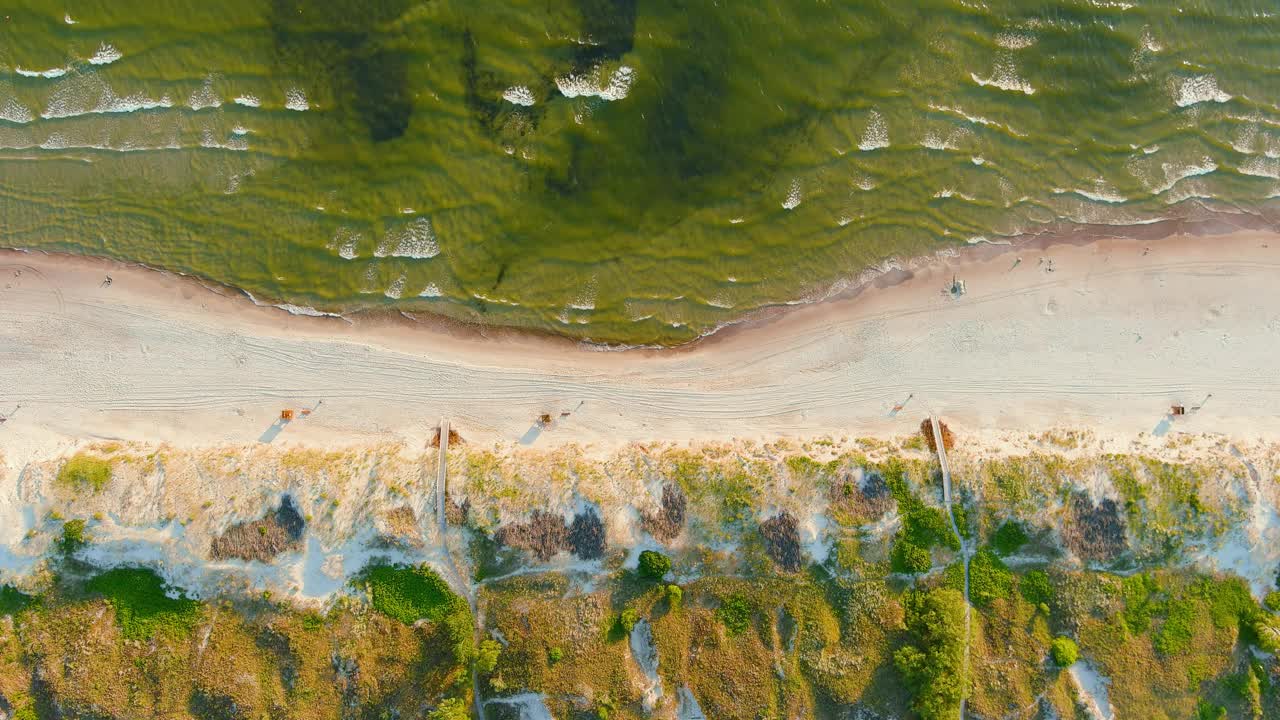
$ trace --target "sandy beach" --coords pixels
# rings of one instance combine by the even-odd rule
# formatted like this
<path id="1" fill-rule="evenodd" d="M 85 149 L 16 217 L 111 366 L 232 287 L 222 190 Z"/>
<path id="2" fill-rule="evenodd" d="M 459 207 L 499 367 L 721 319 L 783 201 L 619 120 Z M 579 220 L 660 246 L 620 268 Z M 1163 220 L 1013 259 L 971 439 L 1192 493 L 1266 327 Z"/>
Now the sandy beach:
<path id="1" fill-rule="evenodd" d="M 286 426 L 273 442 L 329 446 L 389 440 L 424 443 L 443 416 L 469 441 L 523 442 L 543 447 L 570 442 L 610 449 L 633 441 L 903 434 L 930 411 L 961 427 L 995 430 L 1082 426 L 1126 436 L 1160 431 L 1171 404 L 1198 405 L 1211 394 L 1202 411 L 1176 421 L 1179 430 L 1271 437 L 1280 429 L 1280 381 L 1272 370 L 1280 341 L 1280 237 L 1255 230 L 1222 236 L 1098 241 L 1076 246 L 996 248 L 926 265 L 891 287 L 870 287 L 856 297 L 796 308 L 769 320 L 733 328 L 687 350 L 608 352 L 544 338 L 438 328 L 389 319 L 308 317 L 254 304 L 243 295 L 211 291 L 195 280 L 103 260 L 9 252 L 0 256 L 0 413 L 22 406 L 0 429 L 0 445 L 11 458 L 90 440 L 134 440 L 192 446 L 253 443 L 264 437 L 284 408 L 318 407 L 309 418 Z M 955 298 L 945 292 L 954 276 L 966 282 L 967 293 Z M 531 429 L 542 412 L 557 417 L 551 430 Z M 902 413 L 890 411 L 911 397 Z"/>

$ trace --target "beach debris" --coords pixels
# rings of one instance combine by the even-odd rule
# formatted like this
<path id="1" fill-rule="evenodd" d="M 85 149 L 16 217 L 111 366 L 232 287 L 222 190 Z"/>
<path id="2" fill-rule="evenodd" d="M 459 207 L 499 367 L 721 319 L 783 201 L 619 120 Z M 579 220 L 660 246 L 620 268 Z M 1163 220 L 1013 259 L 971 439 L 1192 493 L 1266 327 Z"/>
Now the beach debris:
<path id="1" fill-rule="evenodd" d="M 920 431 L 925 441 L 931 452 L 936 454 L 938 450 L 933 435 L 931 421 L 927 418 L 921 422 Z M 945 423 L 940 421 L 939 424 L 945 450 L 951 450 L 954 446 L 954 436 Z"/>

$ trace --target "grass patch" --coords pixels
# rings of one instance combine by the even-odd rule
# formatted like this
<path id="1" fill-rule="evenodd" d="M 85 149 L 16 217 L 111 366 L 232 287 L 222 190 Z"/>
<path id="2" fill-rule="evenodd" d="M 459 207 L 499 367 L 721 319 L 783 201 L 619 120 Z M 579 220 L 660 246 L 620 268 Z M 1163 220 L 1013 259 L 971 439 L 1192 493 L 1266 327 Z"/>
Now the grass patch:
<path id="1" fill-rule="evenodd" d="M 104 489 L 110 482 L 112 475 L 111 464 L 107 461 L 80 453 L 64 462 L 58 472 L 57 479 L 58 483 L 75 490 L 91 489 L 96 493 Z"/>
<path id="2" fill-rule="evenodd" d="M 964 602 L 962 594 L 948 588 L 927 591 L 910 591 L 904 596 L 905 622 L 914 642 L 899 649 L 894 656 L 894 662 L 914 696 L 910 707 L 924 720 L 957 717 L 961 700 L 968 694 L 969 681 L 964 670 L 965 635 L 964 630 Z"/>
<path id="3" fill-rule="evenodd" d="M 180 595 L 175 598 L 167 596 L 168 589 L 163 580 L 152 570 L 139 568 L 120 568 L 103 573 L 91 579 L 86 586 L 89 592 L 102 596 L 115 610 L 116 621 L 124 637 L 133 640 L 146 640 L 157 636 L 182 637 L 189 633 L 199 619 L 201 608 L 200 603 Z"/>

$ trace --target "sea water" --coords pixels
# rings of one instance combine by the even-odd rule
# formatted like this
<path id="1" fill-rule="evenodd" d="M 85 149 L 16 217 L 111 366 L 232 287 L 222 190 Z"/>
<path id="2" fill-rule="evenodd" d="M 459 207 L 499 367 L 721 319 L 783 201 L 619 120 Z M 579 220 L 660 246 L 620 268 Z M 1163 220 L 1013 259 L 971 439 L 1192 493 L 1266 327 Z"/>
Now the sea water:
<path id="1" fill-rule="evenodd" d="M 0 31 L 0 245 L 109 256 L 197 275 L 246 290 L 264 301 L 334 313 L 384 308 L 543 331 L 615 344 L 679 344 L 762 307 L 811 299 L 887 261 L 1074 223 L 1127 226 L 1209 210 L 1254 211 L 1280 198 L 1280 22 L 1274 2 L 991 1 L 714 3 L 623 0 L 464 2 L 453 0 L 99 0 L 62 6 L 42 0 L 11 0 Z"/>

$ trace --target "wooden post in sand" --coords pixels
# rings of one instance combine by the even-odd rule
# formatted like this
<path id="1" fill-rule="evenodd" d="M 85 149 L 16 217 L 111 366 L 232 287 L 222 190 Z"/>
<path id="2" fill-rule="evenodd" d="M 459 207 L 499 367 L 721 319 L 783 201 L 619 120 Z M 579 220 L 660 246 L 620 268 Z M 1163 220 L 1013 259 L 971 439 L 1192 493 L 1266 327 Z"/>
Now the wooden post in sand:
<path id="1" fill-rule="evenodd" d="M 438 525 L 442 540 L 447 527 L 446 500 L 447 451 L 450 431 L 448 418 L 441 418 L 439 428 L 439 449 L 436 488 L 436 496 L 437 500 L 436 507 Z"/>

